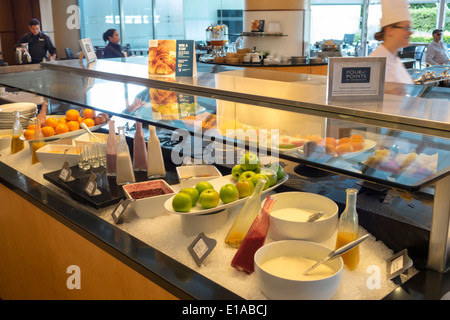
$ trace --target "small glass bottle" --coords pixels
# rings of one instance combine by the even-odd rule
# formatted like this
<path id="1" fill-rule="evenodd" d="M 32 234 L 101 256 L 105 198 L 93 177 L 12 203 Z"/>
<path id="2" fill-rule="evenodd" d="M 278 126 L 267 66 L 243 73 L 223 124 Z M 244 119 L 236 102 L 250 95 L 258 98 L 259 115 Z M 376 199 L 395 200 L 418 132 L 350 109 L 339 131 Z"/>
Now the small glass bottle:
<path id="1" fill-rule="evenodd" d="M 159 139 L 156 133 L 156 128 L 153 126 L 149 126 L 149 130 L 150 134 L 148 142 L 148 149 L 147 174 L 149 179 L 162 178 L 166 176 L 166 172 L 161 148 Z"/>
<path id="2" fill-rule="evenodd" d="M 141 122 L 136 122 L 136 130 L 134 138 L 133 151 L 133 164 L 134 170 L 139 171 L 147 171 L 147 158 L 148 160 L 146 142 L 144 136 Z"/>
<path id="3" fill-rule="evenodd" d="M 259 179 L 255 187 L 253 195 L 247 199 L 244 206 L 241 210 L 233 225 L 230 230 L 225 240 L 227 244 L 235 248 L 239 248 L 246 235 L 252 224 L 260 212 L 261 208 L 261 194 L 263 190 L 264 186 L 267 181 L 264 179 Z"/>
<path id="4" fill-rule="evenodd" d="M 35 128 L 35 132 L 34 139 L 32 143 L 32 164 L 35 164 L 39 162 L 39 160 L 36 153 L 37 150 L 45 146 L 44 136 L 43 135 L 41 129 L 41 121 L 40 119 L 36 119 Z"/>
<path id="5" fill-rule="evenodd" d="M 14 116 L 15 121 L 14 119 L 12 138 L 11 143 L 11 154 L 15 154 L 24 149 L 24 141 L 20 138 L 23 133 L 23 128 L 20 122 L 20 113 L 19 111 L 15 111 Z"/>
<path id="6" fill-rule="evenodd" d="M 352 188 L 346 189 L 346 207 L 344 211 L 341 215 L 339 221 L 338 228 L 338 232 L 336 244 L 336 249 L 358 238 L 359 236 L 359 228 L 358 217 L 356 209 L 356 205 L 357 195 L 358 190 Z M 341 256 L 345 264 L 351 271 L 355 270 L 358 264 L 360 259 L 359 246 L 356 247 L 345 253 Z"/>
<path id="7" fill-rule="evenodd" d="M 111 120 L 109 122 L 108 120 L 109 130 L 109 134 L 107 139 L 106 152 L 106 171 L 108 176 L 115 176 L 116 174 L 116 170 L 117 148 L 117 138 L 115 132 L 115 121 Z"/>
<path id="8" fill-rule="evenodd" d="M 116 167 L 116 185 L 124 185 L 130 183 L 135 183 L 135 178 L 133 169 L 129 149 L 126 140 L 125 131 L 125 127 L 118 127 L 119 139 L 117 148 Z"/>

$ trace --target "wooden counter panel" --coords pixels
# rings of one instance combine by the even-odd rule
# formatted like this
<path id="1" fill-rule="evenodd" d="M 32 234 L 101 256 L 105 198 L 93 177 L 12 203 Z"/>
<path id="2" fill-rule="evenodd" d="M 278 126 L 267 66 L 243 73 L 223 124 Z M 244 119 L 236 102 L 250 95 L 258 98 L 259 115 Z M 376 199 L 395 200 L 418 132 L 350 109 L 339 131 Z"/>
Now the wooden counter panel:
<path id="1" fill-rule="evenodd" d="M 75 232 L 50 216 L 0 183 L 0 202 L 2 206 L 0 213 L 0 276 L 0 299 L 61 299 L 150 299 L 173 300 L 177 298 Z M 73 264 L 80 268 L 81 289 L 68 289 L 66 282 L 73 273 L 67 273 L 67 268 Z"/>

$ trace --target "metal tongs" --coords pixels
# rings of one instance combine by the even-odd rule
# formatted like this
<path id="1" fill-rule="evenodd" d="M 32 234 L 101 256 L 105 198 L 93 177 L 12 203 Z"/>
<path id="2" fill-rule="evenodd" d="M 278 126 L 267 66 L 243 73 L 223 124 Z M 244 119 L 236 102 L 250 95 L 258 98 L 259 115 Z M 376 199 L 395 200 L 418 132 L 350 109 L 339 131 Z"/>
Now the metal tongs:
<path id="1" fill-rule="evenodd" d="M 358 245 L 365 240 L 371 235 L 367 234 L 357 239 L 352 241 L 345 245 L 333 251 L 328 255 L 320 261 L 314 265 L 304 272 L 303 271 L 303 275 L 307 274 L 318 266 L 324 263 L 329 260 L 333 259 L 343 254 Z"/>

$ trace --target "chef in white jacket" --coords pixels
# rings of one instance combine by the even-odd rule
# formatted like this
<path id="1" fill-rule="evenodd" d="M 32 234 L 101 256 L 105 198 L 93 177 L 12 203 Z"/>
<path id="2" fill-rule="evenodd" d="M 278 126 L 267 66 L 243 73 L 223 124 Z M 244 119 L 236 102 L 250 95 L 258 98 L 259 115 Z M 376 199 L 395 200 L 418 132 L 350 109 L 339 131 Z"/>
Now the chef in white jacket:
<path id="1" fill-rule="evenodd" d="M 413 80 L 398 56 L 398 51 L 402 48 L 409 46 L 410 37 L 412 33 L 411 26 L 411 16 L 408 9 L 408 4 L 407 0 L 382 0 L 382 17 L 380 21 L 381 30 L 375 34 L 375 39 L 383 43 L 369 55 L 373 57 L 386 57 L 386 75 L 385 82 L 391 82 L 409 84 L 414 84 Z"/>

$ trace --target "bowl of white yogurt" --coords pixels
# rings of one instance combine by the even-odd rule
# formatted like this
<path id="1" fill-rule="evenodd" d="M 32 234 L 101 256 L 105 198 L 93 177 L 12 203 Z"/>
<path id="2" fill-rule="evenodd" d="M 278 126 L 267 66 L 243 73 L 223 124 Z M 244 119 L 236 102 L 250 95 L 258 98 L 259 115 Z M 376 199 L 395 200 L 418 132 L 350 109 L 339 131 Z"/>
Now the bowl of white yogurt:
<path id="1" fill-rule="evenodd" d="M 285 240 L 273 242 L 260 248 L 255 254 L 254 258 L 255 270 L 255 276 L 262 293 L 268 298 L 272 300 L 329 300 L 336 294 L 342 280 L 343 266 L 343 261 L 340 256 L 322 264 L 305 275 L 302 273 L 329 254 L 333 250 L 323 245 L 312 242 L 296 240 Z"/>
<path id="2" fill-rule="evenodd" d="M 322 242 L 328 239 L 336 230 L 338 222 L 338 206 L 334 201 L 326 197 L 316 194 L 304 192 L 284 192 L 271 196 L 277 200 L 270 214 L 270 225 L 268 235 L 271 239 L 276 241 L 283 240 L 301 240 L 317 242 Z M 308 216 L 321 211 L 324 213 L 322 217 L 313 222 L 307 222 Z"/>

